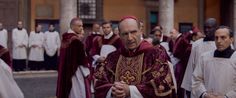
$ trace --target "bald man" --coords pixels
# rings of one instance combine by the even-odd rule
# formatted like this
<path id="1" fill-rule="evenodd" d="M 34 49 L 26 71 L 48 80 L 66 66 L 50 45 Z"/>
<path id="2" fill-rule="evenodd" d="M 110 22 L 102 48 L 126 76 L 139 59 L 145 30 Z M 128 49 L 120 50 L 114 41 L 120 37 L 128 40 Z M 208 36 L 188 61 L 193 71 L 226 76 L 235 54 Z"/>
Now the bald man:
<path id="1" fill-rule="evenodd" d="M 168 58 L 165 58 L 167 54 L 159 48 L 152 47 L 151 44 L 141 39 L 142 33 L 140 28 L 139 21 L 134 17 L 129 16 L 122 19 L 119 24 L 120 37 L 124 45 L 122 49 L 116 51 L 109 54 L 105 62 L 98 66 L 97 72 L 95 74 L 97 81 L 95 87 L 95 98 L 113 98 L 111 97 L 119 98 L 149 98 L 147 97 L 154 98 L 175 98 L 175 90 L 172 77 L 171 72 L 168 66 Z"/>
<path id="2" fill-rule="evenodd" d="M 84 49 L 84 45 L 81 41 L 84 35 L 83 28 L 83 23 L 81 19 L 77 18 L 73 18 L 71 21 L 70 26 L 70 30 L 69 28 L 68 32 L 64 33 L 62 37 L 62 43 L 60 51 L 59 68 L 58 73 L 57 92 L 57 98 L 91 98 L 90 94 L 91 94 L 90 90 L 90 86 L 88 81 L 88 77 L 90 73 L 88 68 L 88 64 L 86 54 Z"/>

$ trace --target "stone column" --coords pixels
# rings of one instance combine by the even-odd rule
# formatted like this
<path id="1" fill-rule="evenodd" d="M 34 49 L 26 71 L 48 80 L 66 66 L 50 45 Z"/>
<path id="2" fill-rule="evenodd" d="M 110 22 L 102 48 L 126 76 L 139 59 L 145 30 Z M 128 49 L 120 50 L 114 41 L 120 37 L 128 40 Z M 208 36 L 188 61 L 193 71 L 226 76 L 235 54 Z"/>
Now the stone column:
<path id="1" fill-rule="evenodd" d="M 17 19 L 16 24 L 19 19 L 20 20 L 22 21 L 25 28 L 28 32 L 28 34 L 31 30 L 29 19 L 30 20 L 29 8 L 30 2 L 29 0 L 28 0 L 18 0 L 19 6 L 19 13 L 18 11 L 19 16 L 18 20 Z"/>
<path id="2" fill-rule="evenodd" d="M 163 33 L 169 35 L 170 30 L 174 27 L 174 0 L 159 0 L 159 23 L 163 28 Z"/>
<path id="3" fill-rule="evenodd" d="M 233 26 L 234 36 L 234 47 L 236 50 L 236 0 L 234 0 L 233 3 L 234 3 L 233 6 L 234 9 L 233 14 L 233 24 L 234 28 Z"/>
<path id="4" fill-rule="evenodd" d="M 60 29 L 61 35 L 65 32 L 67 32 L 68 31 L 70 22 L 72 18 L 77 17 L 77 0 L 60 0 Z"/>
<path id="5" fill-rule="evenodd" d="M 205 9 L 204 4 L 205 0 L 199 0 L 198 3 L 199 3 L 198 8 L 199 6 L 198 11 L 198 20 L 199 18 L 198 24 L 200 25 L 198 25 L 201 30 L 203 30 L 204 24 L 204 7 Z"/>

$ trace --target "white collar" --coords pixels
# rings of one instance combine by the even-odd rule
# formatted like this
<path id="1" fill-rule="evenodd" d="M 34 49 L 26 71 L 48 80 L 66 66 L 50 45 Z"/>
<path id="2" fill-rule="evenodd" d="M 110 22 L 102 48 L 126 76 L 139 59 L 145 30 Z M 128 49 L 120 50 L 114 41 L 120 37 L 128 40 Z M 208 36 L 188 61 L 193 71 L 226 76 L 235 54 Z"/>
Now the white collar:
<path id="1" fill-rule="evenodd" d="M 100 32 L 92 32 L 92 34 L 100 34 Z"/>
<path id="2" fill-rule="evenodd" d="M 180 37 L 182 34 L 183 33 L 180 33 L 178 34 L 176 39 Z"/>
<path id="3" fill-rule="evenodd" d="M 71 29 L 69 29 L 67 33 L 76 33 Z"/>
<path id="4" fill-rule="evenodd" d="M 104 35 L 104 39 L 109 39 L 113 36 L 113 32 L 111 32 L 107 35 Z"/>

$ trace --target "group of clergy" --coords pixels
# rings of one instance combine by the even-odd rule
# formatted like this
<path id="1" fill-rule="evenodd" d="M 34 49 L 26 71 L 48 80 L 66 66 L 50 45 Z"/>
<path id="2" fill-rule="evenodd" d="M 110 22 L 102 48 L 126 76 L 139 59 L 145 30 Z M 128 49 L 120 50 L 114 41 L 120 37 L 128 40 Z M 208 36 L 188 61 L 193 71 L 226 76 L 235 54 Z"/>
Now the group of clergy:
<path id="1" fill-rule="evenodd" d="M 103 21 L 100 27 L 100 23 L 94 23 L 90 35 L 86 38 L 85 43 L 82 40 L 84 36 L 83 25 L 83 21 L 79 18 L 73 18 L 70 23 L 70 29 L 62 35 L 61 47 L 57 40 L 51 41 L 55 39 L 61 40 L 57 36 L 53 36 L 54 29 L 42 34 L 40 25 L 36 25 L 36 30 L 30 33 L 29 42 L 26 30 L 22 28 L 22 22 L 18 22 L 18 28 L 13 30 L 13 69 L 15 65 L 17 70 L 21 70 L 27 56 L 21 54 L 26 52 L 26 48 L 30 46 L 29 63 L 29 67 L 33 69 L 38 69 L 45 57 L 44 52 L 49 58 L 55 56 L 60 52 L 58 74 L 57 89 L 56 98 L 91 98 L 92 96 L 96 98 L 236 98 L 236 55 L 232 45 L 234 34 L 230 28 L 226 26 L 218 26 L 216 19 L 212 18 L 207 19 L 204 25 L 203 33 L 196 26 L 190 32 L 181 33 L 174 29 L 170 30 L 170 36 L 164 35 L 162 26 L 157 26 L 149 33 L 153 35 L 151 41 L 144 34 L 142 22 L 134 16 L 124 16 L 119 22 L 118 27 L 118 33 L 114 33 L 112 29 L 112 23 L 108 21 Z M 7 51 L 4 47 L 1 51 Z M 45 42 L 50 43 L 45 46 Z M 0 86 L 0 96 L 2 88 Z M 18 95 L 22 95 L 20 91 Z M 6 64 L 9 61 L 5 60 Z M 54 34 L 59 36 L 58 33 Z"/>
<path id="2" fill-rule="evenodd" d="M 12 29 L 12 58 L 10 58 L 10 56 L 8 46 L 8 35 L 7 30 L 3 28 L 3 24 L 1 22 L 0 25 L 0 49 L 3 51 L 0 51 L 1 56 L 0 54 L 1 59 L 5 60 L 5 61 L 8 65 L 12 67 L 13 70 L 17 71 L 21 71 L 26 70 L 26 61 L 28 61 L 28 68 L 31 70 L 38 70 L 42 69 L 51 70 L 56 70 L 57 68 L 57 59 L 59 55 L 58 49 L 59 51 L 61 42 L 59 34 L 55 29 L 54 25 L 50 24 L 48 28 L 49 30 L 44 33 L 42 31 L 42 25 L 38 24 L 36 26 L 34 31 L 32 31 L 28 34 L 25 28 L 23 28 L 23 23 L 22 21 L 18 21 L 17 28 Z M 27 50 L 29 50 L 29 54 L 27 54 Z"/>
<path id="3" fill-rule="evenodd" d="M 153 44 L 165 48 L 167 52 L 174 67 L 174 73 L 177 85 L 177 97 L 180 98 L 236 98 L 236 69 L 235 71 L 236 65 L 236 61 L 234 55 L 235 54 L 232 46 L 234 34 L 230 28 L 226 26 L 218 26 L 216 21 L 213 17 L 206 20 L 204 27 L 203 33 L 196 27 L 192 30 L 188 32 L 184 33 L 179 33 L 176 29 L 172 29 L 169 37 L 163 35 L 161 26 L 156 26 L 151 32 L 154 36 Z"/>
<path id="4" fill-rule="evenodd" d="M 166 52 L 167 55 L 161 55 L 162 58 L 166 58 L 172 64 L 169 64 L 170 68 L 170 71 L 172 75 L 173 84 L 176 88 L 175 89 L 178 98 L 236 98 L 236 72 L 235 68 L 236 68 L 234 57 L 234 49 L 232 44 L 233 40 L 234 34 L 230 28 L 226 26 L 218 26 L 216 19 L 210 18 L 205 21 L 203 31 L 199 30 L 196 26 L 191 31 L 183 33 L 179 33 L 177 29 L 172 29 L 169 36 L 164 35 L 163 31 L 161 26 L 156 26 L 152 31 L 153 37 L 152 41 L 150 41 L 142 35 L 141 38 L 145 41 L 150 43 L 151 42 L 153 47 L 157 48 Z M 137 79 L 133 75 L 133 71 L 128 68 L 122 68 L 125 67 L 130 66 L 133 64 L 137 64 L 136 66 L 132 66 L 133 69 L 138 70 L 134 68 L 140 64 L 133 60 L 132 62 L 132 57 L 137 57 L 135 60 L 139 60 L 136 53 L 139 50 L 129 51 L 125 52 L 121 46 L 121 48 L 113 48 L 111 49 L 103 46 L 113 45 L 108 42 L 104 43 L 98 42 L 100 48 L 95 50 L 100 50 L 100 57 L 103 52 L 101 51 L 103 48 L 109 50 L 117 50 L 109 55 L 115 54 L 109 59 L 105 55 L 102 60 L 95 57 L 98 55 L 93 56 L 94 60 L 101 64 L 95 64 L 99 66 L 96 70 L 95 76 L 97 80 L 95 86 L 95 95 L 102 96 L 108 96 L 107 93 L 115 94 L 111 92 L 116 88 L 111 87 L 107 84 L 103 83 L 115 83 L 122 80 L 127 84 L 132 84 L 132 79 Z M 132 41 L 128 45 L 133 43 L 131 34 L 136 31 L 131 31 L 129 32 L 125 32 L 129 38 L 127 39 Z M 149 96 L 145 95 L 145 92 L 138 92 L 143 97 L 154 97 L 154 95 Z M 120 32 L 121 43 L 125 41 L 122 38 L 122 32 Z M 105 95 L 99 94 L 103 92 L 105 89 L 106 91 Z M 127 48 L 125 43 L 123 43 L 123 47 Z M 100 85 L 99 79 L 103 80 Z M 102 87 L 97 90 L 96 86 Z M 114 54 L 118 51 L 122 51 L 120 53 Z M 142 91 L 139 87 L 138 91 Z M 119 31 L 123 31 L 119 28 L 118 26 Z M 96 42 L 96 36 L 94 41 Z M 129 56 L 129 59 L 125 58 Z M 143 59 L 145 60 L 145 56 Z M 175 71 L 171 71 L 172 69 Z"/>

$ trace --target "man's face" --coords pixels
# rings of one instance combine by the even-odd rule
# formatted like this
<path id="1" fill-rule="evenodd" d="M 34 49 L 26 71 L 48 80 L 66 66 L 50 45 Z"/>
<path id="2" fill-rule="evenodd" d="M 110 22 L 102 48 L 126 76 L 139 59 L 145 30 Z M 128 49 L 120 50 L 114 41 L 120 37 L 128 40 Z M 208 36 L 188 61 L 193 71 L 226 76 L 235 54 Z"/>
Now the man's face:
<path id="1" fill-rule="evenodd" d="M 233 41 L 233 37 L 230 37 L 230 34 L 228 29 L 224 28 L 222 29 L 220 29 L 216 30 L 215 35 L 215 43 L 218 51 L 222 51 L 229 47 Z"/>
<path id="2" fill-rule="evenodd" d="M 102 27 L 104 34 L 107 35 L 111 33 L 112 29 L 110 24 L 108 22 L 107 24 L 103 24 Z"/>
<path id="3" fill-rule="evenodd" d="M 50 25 L 49 28 L 50 31 L 52 31 L 56 28 L 52 25 Z"/>
<path id="4" fill-rule="evenodd" d="M 140 29 L 143 34 L 144 32 L 144 23 L 142 22 L 140 22 Z"/>
<path id="5" fill-rule="evenodd" d="M 137 48 L 140 44 L 141 42 L 141 38 L 142 32 L 141 32 L 139 27 L 138 26 L 137 21 L 133 19 L 127 19 L 123 20 L 119 25 L 120 31 L 120 36 L 124 44 L 126 49 L 133 50 Z"/>
<path id="6" fill-rule="evenodd" d="M 99 32 L 100 30 L 100 25 L 98 24 L 94 24 L 93 27 L 93 31 L 95 32 Z"/>
<path id="7" fill-rule="evenodd" d="M 154 34 L 155 38 L 160 41 L 161 39 L 162 34 L 161 33 L 160 31 L 155 31 Z"/>
<path id="8" fill-rule="evenodd" d="M 208 37 L 213 37 L 214 35 L 214 34 L 216 27 L 216 20 L 212 19 L 208 19 L 204 25 L 204 32 L 207 38 Z"/>
<path id="9" fill-rule="evenodd" d="M 119 30 L 117 26 L 116 29 L 115 27 L 113 31 L 114 33 L 119 35 Z"/>
<path id="10" fill-rule="evenodd" d="M 39 24 L 36 28 L 36 31 L 39 32 L 42 30 L 42 26 L 40 25 Z"/>
<path id="11" fill-rule="evenodd" d="M 211 35 L 214 31 L 215 29 L 215 27 L 211 25 L 205 25 L 204 28 L 204 32 L 206 35 L 207 36 Z"/>
<path id="12" fill-rule="evenodd" d="M 179 33 L 174 29 L 172 29 L 170 33 L 170 37 L 175 40 L 176 39 L 177 39 Z"/>
<path id="13" fill-rule="evenodd" d="M 74 33 L 80 34 L 81 33 L 83 29 L 83 25 L 82 21 L 77 20 L 72 26 L 72 30 L 76 32 Z"/>
<path id="14" fill-rule="evenodd" d="M 19 28 L 23 28 L 23 23 L 20 21 L 19 20 L 17 27 Z"/>
<path id="15" fill-rule="evenodd" d="M 0 29 L 3 29 L 3 25 L 4 24 L 0 23 Z"/>
<path id="16" fill-rule="evenodd" d="M 80 40 L 82 41 L 84 39 L 84 35 L 85 33 L 83 29 L 82 32 L 78 34 L 77 34 Z"/>

